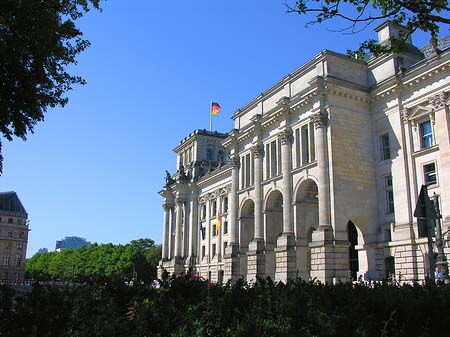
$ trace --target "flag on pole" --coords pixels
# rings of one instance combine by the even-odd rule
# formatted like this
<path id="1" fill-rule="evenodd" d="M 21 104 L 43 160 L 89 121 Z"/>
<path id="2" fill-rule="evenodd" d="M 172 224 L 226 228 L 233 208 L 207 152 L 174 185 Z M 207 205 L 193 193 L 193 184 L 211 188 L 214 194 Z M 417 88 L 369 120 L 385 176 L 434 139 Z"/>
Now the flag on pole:
<path id="1" fill-rule="evenodd" d="M 202 239 L 203 241 L 205 238 L 205 228 L 203 227 L 201 221 L 200 224 L 199 228 L 201 233 Z"/>
<path id="2" fill-rule="evenodd" d="M 218 236 L 220 231 L 221 223 L 221 217 L 219 212 L 217 215 L 216 231 L 216 236 Z"/>
<path id="3" fill-rule="evenodd" d="M 219 113 L 220 109 L 221 108 L 219 104 L 215 102 L 211 102 L 211 115 L 215 115 Z"/>

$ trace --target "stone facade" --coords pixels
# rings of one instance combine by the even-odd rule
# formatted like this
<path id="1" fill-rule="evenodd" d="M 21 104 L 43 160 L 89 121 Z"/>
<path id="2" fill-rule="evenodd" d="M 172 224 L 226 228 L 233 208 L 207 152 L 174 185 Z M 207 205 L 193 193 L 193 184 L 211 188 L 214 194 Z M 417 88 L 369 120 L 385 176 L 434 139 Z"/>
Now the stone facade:
<path id="1" fill-rule="evenodd" d="M 197 130 L 186 138 L 175 148 L 178 169 L 173 175 L 167 172 L 166 185 L 160 193 L 163 198 L 164 216 L 163 254 L 160 266 L 171 273 L 195 273 L 216 282 L 269 276 L 282 281 L 297 277 L 333 282 L 355 279 L 378 280 L 392 273 L 404 280 L 423 280 L 429 269 L 427 240 L 418 236 L 417 219 L 412 216 L 421 185 L 426 183 L 431 197 L 436 194 L 442 211 L 444 232 L 450 225 L 450 118 L 449 114 L 450 70 L 450 48 L 427 57 L 411 44 L 404 52 L 369 58 L 366 62 L 326 50 L 319 53 L 306 63 L 234 113 L 234 129 L 227 134 Z M 386 23 L 377 28 L 380 42 L 386 43 L 402 29 Z"/>
<path id="2" fill-rule="evenodd" d="M 20 200 L 15 192 L 2 192 L 0 195 L 0 277 L 0 283 L 9 283 L 11 284 L 23 282 L 24 278 L 26 254 L 29 230 L 27 220 L 28 216 Z"/>

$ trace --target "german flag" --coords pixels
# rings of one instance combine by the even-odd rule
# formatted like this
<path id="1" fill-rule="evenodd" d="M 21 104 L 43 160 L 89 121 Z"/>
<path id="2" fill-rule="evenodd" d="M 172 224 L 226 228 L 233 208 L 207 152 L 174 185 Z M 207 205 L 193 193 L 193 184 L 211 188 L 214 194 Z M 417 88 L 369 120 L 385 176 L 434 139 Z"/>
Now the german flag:
<path id="1" fill-rule="evenodd" d="M 221 217 L 219 212 L 217 215 L 216 230 L 216 236 L 218 236 L 220 232 L 221 222 Z"/>
<path id="2" fill-rule="evenodd" d="M 219 104 L 215 102 L 212 102 L 211 105 L 211 115 L 215 115 L 219 113 L 220 109 L 221 108 Z"/>

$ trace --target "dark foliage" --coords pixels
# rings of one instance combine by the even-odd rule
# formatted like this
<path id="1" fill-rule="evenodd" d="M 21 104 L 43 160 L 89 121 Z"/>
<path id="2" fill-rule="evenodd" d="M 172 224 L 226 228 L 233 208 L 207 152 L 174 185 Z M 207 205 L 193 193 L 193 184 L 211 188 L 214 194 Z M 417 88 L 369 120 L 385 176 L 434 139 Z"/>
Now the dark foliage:
<path id="1" fill-rule="evenodd" d="M 14 135 L 25 140 L 28 132 L 32 132 L 36 123 L 44 119 L 44 114 L 48 107 L 63 106 L 69 101 L 64 95 L 67 91 L 71 90 L 73 85 L 86 83 L 81 77 L 72 75 L 67 72 L 67 66 L 77 63 L 75 57 L 89 46 L 89 41 L 82 39 L 82 32 L 75 26 L 75 20 L 79 18 L 92 7 L 99 9 L 99 0 L 1 0 L 0 6 L 0 133 L 8 140 L 12 140 Z M 0 174 L 2 170 L 2 159 L 0 150 Z"/>
<path id="2" fill-rule="evenodd" d="M 161 281 L 159 290 L 141 284 L 130 286 L 117 279 L 106 278 L 89 283 L 62 287 L 53 287 L 36 284 L 30 293 L 18 294 L 6 287 L 0 288 L 0 337 L 54 336 L 63 337 L 99 336 L 128 336 L 132 337 L 159 336 L 324 336 L 394 336 L 398 337 L 423 336 L 445 336 L 450 320 L 446 314 L 450 304 L 450 286 L 433 284 L 394 286 L 386 283 L 369 285 L 363 284 L 350 284 L 326 285 L 298 280 L 285 284 L 276 284 L 269 280 L 261 280 L 251 285 L 241 281 L 234 285 L 228 284 L 224 286 L 212 285 L 200 279 L 186 277 Z"/>
<path id="3" fill-rule="evenodd" d="M 307 25 L 322 23 L 329 20 L 333 20 L 337 27 L 344 22 L 343 27 L 334 30 L 347 33 L 357 33 L 376 22 L 380 23 L 387 20 L 395 24 L 405 26 L 409 32 L 391 40 L 389 45 L 380 45 L 374 40 L 369 40 L 362 43 L 358 51 L 354 52 L 348 51 L 352 55 L 361 55 L 367 50 L 376 55 L 393 51 L 397 52 L 407 48 L 405 42 L 410 34 L 417 30 L 429 33 L 431 41 L 436 41 L 441 26 L 447 27 L 450 23 L 450 8 L 448 0 L 436 0 L 432 1 L 418 0 L 324 0 L 299 0 L 293 1 L 285 0 L 287 12 L 313 16 Z"/>

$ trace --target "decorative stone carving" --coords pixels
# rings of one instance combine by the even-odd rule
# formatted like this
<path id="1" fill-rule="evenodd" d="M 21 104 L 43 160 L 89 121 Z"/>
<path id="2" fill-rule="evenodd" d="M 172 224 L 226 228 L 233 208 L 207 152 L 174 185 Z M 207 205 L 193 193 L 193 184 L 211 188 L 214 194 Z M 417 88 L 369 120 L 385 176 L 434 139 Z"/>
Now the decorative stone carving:
<path id="1" fill-rule="evenodd" d="M 176 197 L 175 200 L 176 207 L 177 206 L 183 206 L 185 202 L 185 199 L 180 197 Z"/>
<path id="2" fill-rule="evenodd" d="M 445 92 L 441 92 L 430 98 L 429 99 L 430 104 L 433 106 L 433 109 L 439 109 L 445 107 L 446 101 L 446 94 Z"/>
<path id="3" fill-rule="evenodd" d="M 317 113 L 316 113 L 311 116 L 311 119 L 314 124 L 316 129 L 323 128 L 327 126 L 328 118 L 328 114 L 326 111 L 322 111 Z"/>
<path id="4" fill-rule="evenodd" d="M 400 112 L 401 113 L 401 117 L 404 124 L 408 123 L 410 114 L 410 110 L 406 108 L 402 108 Z"/>
<path id="5" fill-rule="evenodd" d="M 259 158 L 263 157 L 264 153 L 264 147 L 261 145 L 253 145 L 255 146 L 251 147 L 251 152 L 254 158 Z"/>
<path id="6" fill-rule="evenodd" d="M 230 164 L 233 169 L 237 168 L 238 170 L 240 167 L 240 161 L 239 157 L 234 155 L 235 156 L 230 156 L 229 161 Z"/>
<path id="7" fill-rule="evenodd" d="M 288 129 L 286 129 L 279 132 L 278 137 L 281 142 L 282 145 L 288 144 L 292 142 L 293 140 L 292 134 L 292 130 Z"/>

